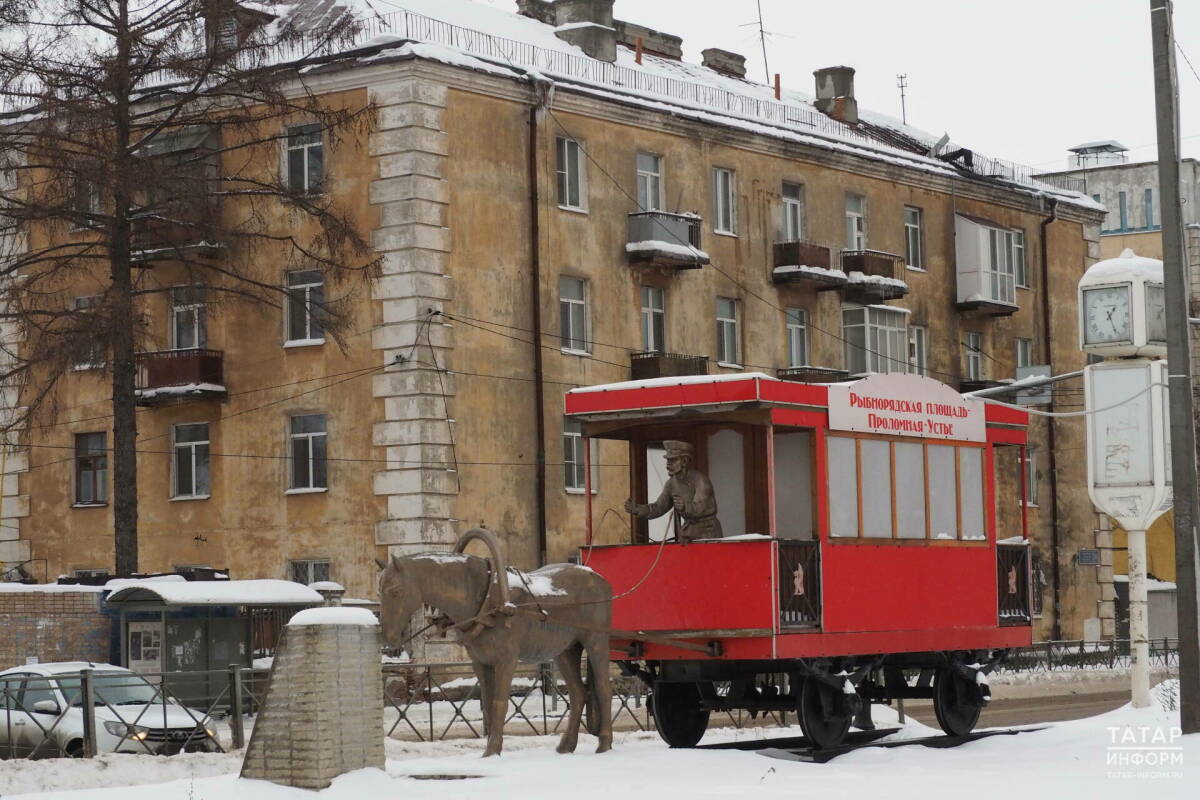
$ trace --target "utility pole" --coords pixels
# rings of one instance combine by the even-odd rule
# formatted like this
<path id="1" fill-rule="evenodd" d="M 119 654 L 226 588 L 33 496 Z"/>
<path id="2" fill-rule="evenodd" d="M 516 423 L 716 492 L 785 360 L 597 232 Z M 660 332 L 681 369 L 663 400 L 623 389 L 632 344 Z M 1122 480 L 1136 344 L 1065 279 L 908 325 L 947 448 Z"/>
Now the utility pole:
<path id="1" fill-rule="evenodd" d="M 1156 109 L 1159 178 L 1162 212 L 1162 233 L 1168 345 L 1170 425 L 1178 607 L 1180 696 L 1180 725 L 1184 733 L 1200 733 L 1200 619 L 1197 602 L 1197 542 L 1196 525 L 1197 473 L 1190 344 L 1190 284 L 1185 253 L 1181 200 L 1178 98 L 1172 0 L 1150 0 Z"/>
<path id="2" fill-rule="evenodd" d="M 901 106 L 902 114 L 902 122 L 907 125 L 906 106 L 906 96 L 905 92 L 907 85 L 907 74 L 899 74 L 897 77 L 897 85 L 900 91 Z"/>
<path id="3" fill-rule="evenodd" d="M 759 35 L 764 62 L 764 68 L 766 76 L 766 80 L 768 84 L 771 82 L 771 73 L 768 65 L 766 43 L 766 33 L 764 28 L 761 4 L 761 0 L 757 0 L 758 20 Z"/>

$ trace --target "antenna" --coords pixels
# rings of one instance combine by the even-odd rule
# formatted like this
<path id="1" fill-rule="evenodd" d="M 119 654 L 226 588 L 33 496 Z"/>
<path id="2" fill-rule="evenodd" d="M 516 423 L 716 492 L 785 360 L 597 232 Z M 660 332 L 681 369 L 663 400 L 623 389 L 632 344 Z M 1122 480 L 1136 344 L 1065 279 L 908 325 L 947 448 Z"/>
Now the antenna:
<path id="1" fill-rule="evenodd" d="M 897 83 L 900 93 L 902 116 L 902 122 L 907 125 L 906 104 L 906 95 L 905 91 L 908 85 L 907 82 L 907 74 L 897 74 Z"/>
<path id="2" fill-rule="evenodd" d="M 758 21 L 759 35 L 763 56 L 767 84 L 771 83 L 771 74 L 767 61 L 766 34 L 763 23 L 763 17 L 761 4 L 761 0 L 757 0 Z"/>

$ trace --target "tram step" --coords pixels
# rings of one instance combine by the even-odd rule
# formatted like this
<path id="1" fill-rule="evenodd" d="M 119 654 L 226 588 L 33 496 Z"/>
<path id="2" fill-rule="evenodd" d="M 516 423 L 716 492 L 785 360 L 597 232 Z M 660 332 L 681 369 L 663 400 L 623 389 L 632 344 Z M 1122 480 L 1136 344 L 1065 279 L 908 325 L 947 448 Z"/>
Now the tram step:
<path id="1" fill-rule="evenodd" d="M 914 745 L 936 748 L 950 748 L 998 735 L 1013 735 L 1043 730 L 1050 726 L 1041 726 L 1030 728 L 999 729 L 976 731 L 964 736 L 950 736 L 946 735 L 925 737 L 888 742 L 880 741 L 858 739 L 854 741 L 857 733 L 876 734 L 880 731 L 857 732 L 849 734 L 845 743 L 835 747 L 820 749 L 809 746 L 802 736 L 795 740 L 804 742 L 803 746 L 794 747 L 783 744 L 794 740 L 790 739 L 773 740 L 783 746 L 766 747 L 757 750 L 759 755 L 786 760 L 814 763 L 826 763 L 836 757 L 855 750 L 873 747 L 880 748 L 893 748 Z M 774 742 L 771 740 L 762 740 L 760 744 Z M 895 731 L 888 729 L 884 736 Z"/>

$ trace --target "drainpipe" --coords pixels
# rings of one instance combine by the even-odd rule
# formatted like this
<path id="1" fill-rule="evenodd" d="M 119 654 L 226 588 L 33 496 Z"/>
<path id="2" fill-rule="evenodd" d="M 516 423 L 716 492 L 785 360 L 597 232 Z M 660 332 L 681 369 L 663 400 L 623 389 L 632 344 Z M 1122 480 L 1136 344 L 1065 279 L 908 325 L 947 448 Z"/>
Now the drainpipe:
<path id="1" fill-rule="evenodd" d="M 1047 418 L 1051 504 L 1051 544 L 1052 548 L 1051 575 L 1053 598 L 1053 619 L 1051 639 L 1062 640 L 1061 607 L 1060 527 L 1059 512 L 1056 430 L 1057 421 L 1053 418 Z M 1057 212 L 1058 200 L 1049 197 L 1050 214 L 1040 222 L 1040 233 L 1042 310 L 1045 344 L 1046 362 L 1053 375 L 1052 326 L 1047 232 L 1050 225 L 1058 219 Z M 1054 411 L 1054 399 L 1051 395 L 1051 410 Z"/>
<path id="2" fill-rule="evenodd" d="M 547 564 L 546 450 L 545 441 L 545 393 L 542 342 L 540 243 L 540 201 L 538 160 L 539 126 L 540 118 L 550 98 L 549 89 L 534 76 L 530 76 L 534 83 L 534 98 L 529 115 L 528 158 L 530 217 L 530 245 L 532 336 L 535 401 L 533 405 L 536 443 L 535 482 L 537 517 L 537 549 L 538 565 Z"/>

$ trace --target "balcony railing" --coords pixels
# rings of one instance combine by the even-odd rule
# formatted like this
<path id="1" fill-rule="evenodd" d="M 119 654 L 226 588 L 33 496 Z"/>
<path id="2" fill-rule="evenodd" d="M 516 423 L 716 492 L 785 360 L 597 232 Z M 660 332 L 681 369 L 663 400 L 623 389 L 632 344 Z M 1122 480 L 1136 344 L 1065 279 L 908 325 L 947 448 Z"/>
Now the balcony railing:
<path id="1" fill-rule="evenodd" d="M 1005 626 L 1029 625 L 1031 621 L 1030 607 L 1029 556 L 1028 543 L 1017 544 L 997 543 L 999 625 Z"/>
<path id="2" fill-rule="evenodd" d="M 134 264 L 147 265 L 156 262 L 175 260 L 212 259 L 224 249 L 211 222 L 217 213 L 216 205 L 203 199 L 170 203 L 169 206 L 151 211 L 145 210 L 131 219 L 132 260 Z"/>
<path id="3" fill-rule="evenodd" d="M 781 380 L 794 382 L 819 384 L 840 382 L 848 379 L 850 373 L 846 370 L 817 366 L 797 366 L 777 369 L 777 377 Z"/>
<path id="4" fill-rule="evenodd" d="M 226 396 L 223 373 L 223 352 L 214 350 L 195 348 L 191 349 L 156 351 L 140 353 L 137 357 L 137 371 L 136 392 L 137 402 L 142 405 L 154 405 L 189 399 L 216 399 Z"/>
<path id="5" fill-rule="evenodd" d="M 847 281 L 846 274 L 841 270 L 832 268 L 830 248 L 810 242 L 795 240 L 777 242 L 774 244 L 773 279 L 776 284 L 795 283 L 802 283 L 813 286 L 818 290 L 839 288 L 845 285 Z"/>
<path id="6" fill-rule="evenodd" d="M 631 213 L 628 218 L 628 236 L 626 251 L 631 264 L 646 265 L 682 269 L 698 268 L 710 262 L 709 256 L 701 248 L 701 218 L 693 214 L 678 214 L 659 211 Z"/>
<path id="7" fill-rule="evenodd" d="M 842 270 L 847 274 L 846 297 L 855 302 L 871 303 L 900 298 L 907 294 L 909 290 L 904 278 L 904 258 L 898 255 L 877 250 L 844 250 L 841 255 Z"/>
<path id="8" fill-rule="evenodd" d="M 819 549 L 819 541 L 781 540 L 778 543 L 780 627 L 821 627 L 821 583 Z"/>
<path id="9" fill-rule="evenodd" d="M 639 380 L 666 377 L 676 377 L 708 374 L 708 357 L 658 352 L 636 352 L 631 355 L 631 380 Z"/>

